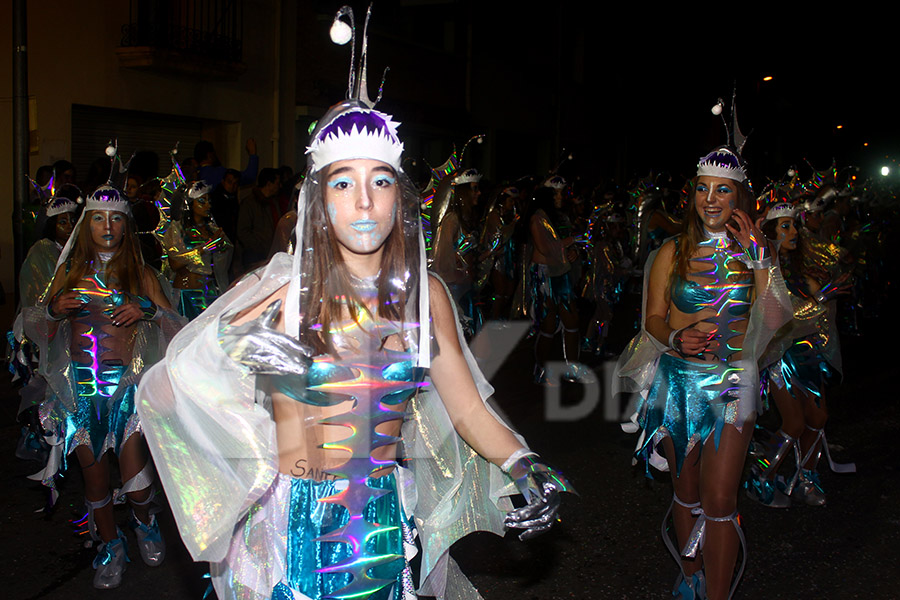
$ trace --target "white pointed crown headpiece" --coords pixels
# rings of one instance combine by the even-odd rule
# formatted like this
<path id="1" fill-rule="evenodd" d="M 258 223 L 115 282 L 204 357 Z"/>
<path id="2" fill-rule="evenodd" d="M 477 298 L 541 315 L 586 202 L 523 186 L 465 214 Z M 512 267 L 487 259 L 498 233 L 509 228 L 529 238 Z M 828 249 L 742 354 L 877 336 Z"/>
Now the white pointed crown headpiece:
<path id="1" fill-rule="evenodd" d="M 46 216 L 51 217 L 59 215 L 64 213 L 75 212 L 78 210 L 78 203 L 70 199 L 63 196 L 56 196 L 51 198 L 46 210 Z"/>
<path id="2" fill-rule="evenodd" d="M 766 214 L 765 221 L 769 221 L 787 217 L 792 219 L 796 217 L 798 209 L 789 203 L 782 202 L 771 207 Z"/>
<path id="3" fill-rule="evenodd" d="M 714 150 L 699 160 L 698 165 L 697 176 L 708 176 L 729 179 L 744 183 L 747 179 L 746 167 L 738 154 L 726 146 L 722 146 Z"/>
<path id="4" fill-rule="evenodd" d="M 482 174 L 475 168 L 468 168 L 458 175 L 454 177 L 453 182 L 456 185 L 475 182 L 479 182 L 482 178 Z"/>

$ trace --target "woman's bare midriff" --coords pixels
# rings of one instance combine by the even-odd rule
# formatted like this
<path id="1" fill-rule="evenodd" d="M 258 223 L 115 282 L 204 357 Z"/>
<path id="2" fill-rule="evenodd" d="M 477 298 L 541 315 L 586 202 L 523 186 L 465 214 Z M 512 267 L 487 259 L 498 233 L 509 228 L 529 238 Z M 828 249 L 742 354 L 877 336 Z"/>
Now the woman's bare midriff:
<path id="1" fill-rule="evenodd" d="M 322 407 L 300 402 L 276 392 L 272 394 L 273 414 L 276 426 L 276 436 L 279 455 L 279 472 L 297 478 L 320 480 L 339 478 L 329 472 L 343 465 L 351 456 L 347 451 L 321 448 L 323 444 L 339 442 L 347 437 L 352 431 L 347 427 L 323 424 L 319 421 L 325 418 L 346 413 L 352 409 L 353 403 L 348 401 L 329 407 Z M 390 444 L 376 449 L 370 454 L 377 460 L 391 460 L 396 458 L 397 444 Z M 376 431 L 386 435 L 399 436 L 402 418 L 377 425 Z M 373 476 L 388 475 L 394 468 L 388 467 L 375 472 Z M 402 413 L 406 406 L 406 402 L 388 408 Z M 361 431 L 354 435 L 362 435 Z"/>
<path id="2" fill-rule="evenodd" d="M 276 425 L 276 437 L 279 455 L 279 472 L 297 478 L 321 480 L 338 478 L 328 472 L 346 463 L 350 456 L 347 451 L 321 448 L 324 443 L 338 442 L 350 435 L 350 428 L 320 423 L 325 418 L 350 412 L 352 405 L 351 401 L 325 407 L 297 401 L 279 392 L 272 392 L 273 417 Z M 285 299 L 287 286 L 283 286 L 259 304 L 238 314 L 232 323 L 236 325 L 258 317 L 272 302 Z M 400 418 L 376 425 L 376 432 L 399 437 L 403 414 L 406 409 L 407 402 L 386 407 L 401 414 Z M 397 444 L 390 444 L 376 449 L 371 454 L 376 460 L 391 460 L 396 458 Z M 387 349 L 398 350 L 402 349 L 401 341 L 393 336 L 384 344 Z M 283 310 L 274 326 L 280 331 L 284 331 Z M 373 473 L 376 477 L 389 474 L 394 467 L 387 467 Z"/>
<path id="3" fill-rule="evenodd" d="M 91 315 L 86 317 L 76 317 L 71 320 L 72 332 L 70 349 L 72 360 L 78 364 L 87 365 L 94 363 L 95 356 L 98 363 L 128 365 L 132 359 L 136 330 L 135 324 L 127 326 L 114 326 L 99 304 L 96 299 L 87 305 L 86 309 Z"/>

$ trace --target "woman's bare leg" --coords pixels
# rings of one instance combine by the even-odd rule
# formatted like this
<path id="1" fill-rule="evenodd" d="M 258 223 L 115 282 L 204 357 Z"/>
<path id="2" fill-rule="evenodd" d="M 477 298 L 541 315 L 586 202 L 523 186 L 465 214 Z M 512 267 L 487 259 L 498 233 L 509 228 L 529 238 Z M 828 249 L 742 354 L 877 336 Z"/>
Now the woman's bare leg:
<path id="1" fill-rule="evenodd" d="M 738 492 L 749 445 L 753 433 L 755 416 L 744 424 L 741 432 L 729 425 L 724 426 L 717 449 L 714 440 L 714 433 L 705 444 L 700 459 L 700 498 L 702 509 L 709 518 L 726 518 L 736 514 Z M 728 599 L 738 553 L 739 537 L 733 521 L 715 521 L 708 519 L 706 523 L 706 534 L 703 552 L 708 598 L 712 600 Z"/>
<path id="2" fill-rule="evenodd" d="M 91 510 L 97 532 L 103 542 L 109 542 L 117 537 L 116 525 L 114 518 L 112 501 L 110 497 L 110 472 L 108 455 L 104 454 L 99 460 L 95 460 L 92 449 L 88 446 L 82 445 L 75 448 L 75 453 L 81 465 L 85 489 L 85 499 L 90 503 L 94 504 L 109 499 L 105 504 Z"/>
<path id="3" fill-rule="evenodd" d="M 127 482 L 141 471 L 148 462 L 148 451 L 146 442 L 141 434 L 135 433 L 128 438 L 119 453 L 119 463 L 123 484 Z M 136 517 L 145 524 L 150 524 L 149 501 L 152 487 L 147 487 L 126 493 Z"/>
<path id="4" fill-rule="evenodd" d="M 684 460 L 680 473 L 678 473 L 673 442 L 667 436 L 663 441 L 663 446 L 671 474 L 675 496 L 685 504 L 696 504 L 700 502 L 699 482 L 700 478 L 700 447 L 696 445 Z M 687 542 L 697 518 L 690 509 L 675 501 L 673 508 L 673 516 L 677 541 L 677 548 L 679 553 Z M 698 556 L 697 559 L 681 559 L 682 570 L 688 578 L 703 567 L 702 557 Z"/>

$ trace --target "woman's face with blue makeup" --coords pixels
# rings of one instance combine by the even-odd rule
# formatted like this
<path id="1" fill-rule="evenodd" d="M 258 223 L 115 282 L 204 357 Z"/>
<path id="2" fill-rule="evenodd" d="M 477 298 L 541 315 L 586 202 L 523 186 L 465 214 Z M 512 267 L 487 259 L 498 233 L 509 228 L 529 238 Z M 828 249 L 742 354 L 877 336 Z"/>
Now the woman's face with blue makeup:
<path id="1" fill-rule="evenodd" d="M 797 248 L 798 240 L 798 232 L 792 217 L 781 217 L 777 219 L 776 228 L 776 241 L 782 251 L 792 251 Z"/>
<path id="2" fill-rule="evenodd" d="M 126 215 L 121 212 L 115 211 L 93 210 L 85 217 L 89 219 L 92 242 L 97 251 L 110 251 L 118 249 L 122 242 L 125 234 L 126 222 Z"/>
<path id="3" fill-rule="evenodd" d="M 394 226 L 399 196 L 399 187 L 394 169 L 381 161 L 366 159 L 350 159 L 336 162 L 328 166 L 324 178 L 324 192 L 325 208 L 339 243 L 346 250 L 356 254 L 370 254 L 382 248 Z"/>
<path id="4" fill-rule="evenodd" d="M 738 183 L 730 179 L 707 176 L 701 176 L 698 180 L 695 192 L 695 208 L 705 228 L 712 232 L 720 232 L 725 230 L 725 226 L 731 218 L 738 199 L 737 187 Z"/>

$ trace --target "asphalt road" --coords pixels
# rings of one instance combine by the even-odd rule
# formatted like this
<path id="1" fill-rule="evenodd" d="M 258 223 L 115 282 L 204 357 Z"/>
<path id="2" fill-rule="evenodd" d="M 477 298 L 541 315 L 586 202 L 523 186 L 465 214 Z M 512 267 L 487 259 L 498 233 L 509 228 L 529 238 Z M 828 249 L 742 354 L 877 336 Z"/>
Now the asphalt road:
<path id="1" fill-rule="evenodd" d="M 545 419 L 546 390 L 531 383 L 531 341 L 523 339 L 493 379 L 501 407 L 538 452 L 569 475 L 581 495 L 565 497 L 560 525 L 544 537 L 523 544 L 513 537 L 476 534 L 455 545 L 453 554 L 487 600 L 667 598 L 678 569 L 660 541 L 659 524 L 672 496 L 667 474 L 648 480 L 642 466 L 631 467 L 631 453 L 636 439 L 604 419 L 601 407 L 570 423 Z M 900 530 L 900 462 L 896 448 L 900 419 L 896 394 L 897 363 L 887 346 L 898 339 L 897 324 L 875 319 L 866 323 L 863 337 L 844 338 L 845 380 L 829 397 L 832 413 L 828 434 L 837 461 L 856 461 L 858 472 L 849 476 L 822 471 L 829 502 L 825 508 L 797 507 L 779 511 L 767 509 L 741 497 L 740 508 L 749 545 L 748 565 L 736 597 L 747 599 L 898 598 L 900 555 L 896 543 Z M 91 587 L 93 550 L 85 548 L 67 521 L 83 514 L 78 470 L 72 470 L 65 479 L 58 508 L 50 515 L 38 511 L 45 501 L 41 486 L 25 478 L 35 466 L 15 458 L 17 397 L 7 375 L 0 377 L 0 461 L 2 476 L 0 575 L 7 599 L 133 598 L 138 599 L 200 599 L 206 587 L 203 565 L 193 563 L 180 543 L 169 513 L 160 518 L 170 549 L 165 564 L 153 570 L 137 558 L 133 535 L 129 533 L 133 561 L 119 590 L 97 591 Z M 582 388 L 564 387 L 563 400 L 576 405 Z M 122 506 L 115 509 L 119 522 L 125 524 L 130 511 Z"/>

